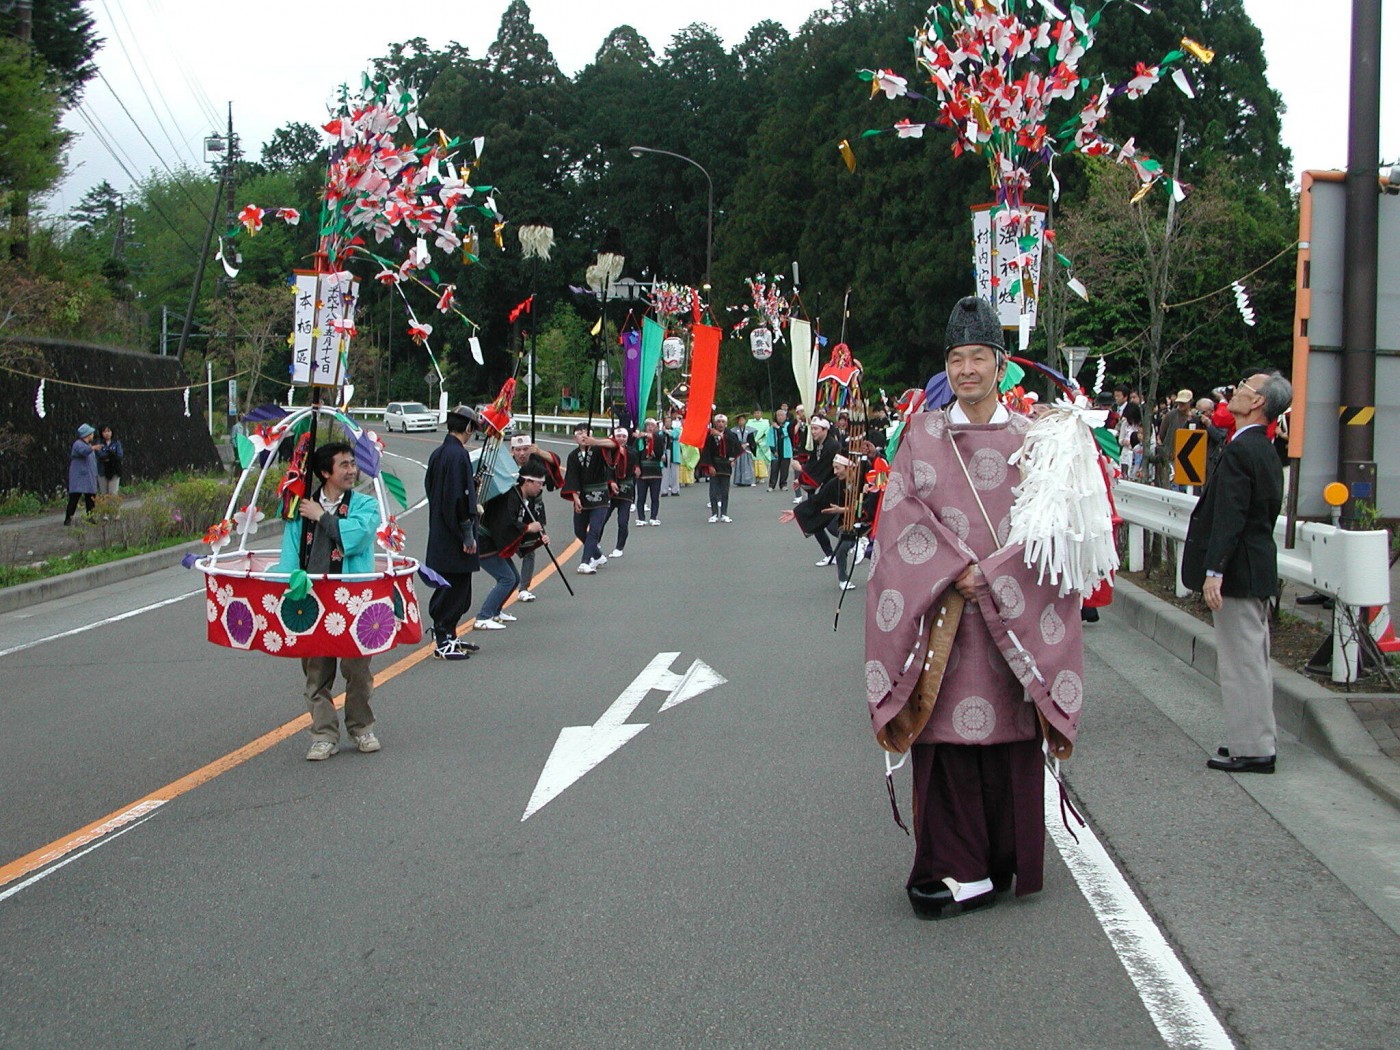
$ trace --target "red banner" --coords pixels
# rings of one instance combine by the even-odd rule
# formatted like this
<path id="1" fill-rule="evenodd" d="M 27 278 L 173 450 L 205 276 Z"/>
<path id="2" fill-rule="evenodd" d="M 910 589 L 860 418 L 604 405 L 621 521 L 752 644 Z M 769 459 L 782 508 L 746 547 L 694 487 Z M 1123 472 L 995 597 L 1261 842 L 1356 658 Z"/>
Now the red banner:
<path id="1" fill-rule="evenodd" d="M 686 413 L 681 434 L 681 442 L 696 448 L 702 446 L 710 424 L 717 378 L 719 350 L 723 332 L 719 327 L 695 324 L 692 329 L 691 371 Z"/>

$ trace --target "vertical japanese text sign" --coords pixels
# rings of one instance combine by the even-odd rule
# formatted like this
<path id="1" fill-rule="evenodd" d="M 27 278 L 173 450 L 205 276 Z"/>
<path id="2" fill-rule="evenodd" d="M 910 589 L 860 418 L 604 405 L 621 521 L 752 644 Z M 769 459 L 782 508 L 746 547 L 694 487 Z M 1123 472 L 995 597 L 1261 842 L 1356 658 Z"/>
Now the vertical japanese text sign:
<path id="1" fill-rule="evenodd" d="M 345 380 L 349 344 L 354 331 L 354 315 L 358 297 L 359 281 L 346 272 L 319 274 L 297 271 L 292 381 L 295 385 L 340 386 Z"/>
<path id="2" fill-rule="evenodd" d="M 973 257 L 977 294 L 996 306 L 1003 328 L 1023 327 L 1027 331 L 1036 324 L 1040 268 L 1045 220 L 1045 208 L 1029 205 L 1016 214 L 1003 206 L 981 205 L 972 207 Z"/>

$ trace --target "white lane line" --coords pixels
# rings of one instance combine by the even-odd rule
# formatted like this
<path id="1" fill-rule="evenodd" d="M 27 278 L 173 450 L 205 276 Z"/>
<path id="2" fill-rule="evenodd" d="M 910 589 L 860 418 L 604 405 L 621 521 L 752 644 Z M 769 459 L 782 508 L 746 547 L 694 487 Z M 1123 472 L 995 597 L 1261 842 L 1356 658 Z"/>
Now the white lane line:
<path id="1" fill-rule="evenodd" d="M 163 804 L 162 800 L 153 800 L 134 807 L 93 831 L 88 837 L 91 844 L 78 852 L 70 854 L 48 868 L 0 892 L 0 903 L 78 859 L 112 841 L 150 819 L 158 807 Z"/>
<path id="2" fill-rule="evenodd" d="M 1166 1045 L 1174 1050 L 1232 1050 L 1236 1046 L 1204 998 L 1201 991 L 1089 826 L 1076 829 L 1077 845 L 1064 825 L 1059 809 L 1059 786 L 1047 769 L 1045 780 L 1045 823 L 1058 850 L 1102 926 Z"/>
<path id="3" fill-rule="evenodd" d="M 145 606 L 122 613 L 79 627 L 53 635 L 28 642 L 0 651 L 0 658 L 54 641 L 66 638 L 117 622 L 182 601 L 193 596 L 204 593 L 205 587 L 194 590 Z"/>

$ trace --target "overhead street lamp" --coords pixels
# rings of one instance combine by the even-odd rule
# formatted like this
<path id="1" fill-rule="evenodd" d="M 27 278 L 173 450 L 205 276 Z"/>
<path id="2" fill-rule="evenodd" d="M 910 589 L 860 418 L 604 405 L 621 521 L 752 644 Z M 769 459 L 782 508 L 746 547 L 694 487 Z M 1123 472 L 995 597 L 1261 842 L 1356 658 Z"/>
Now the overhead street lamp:
<path id="1" fill-rule="evenodd" d="M 692 158 L 674 152 L 642 146 L 631 146 L 628 152 L 634 157 L 640 157 L 644 154 L 655 154 L 667 156 L 682 160 L 694 166 L 703 173 L 707 181 L 708 196 L 707 201 L 707 223 L 706 262 L 704 278 L 704 286 L 708 289 L 711 279 L 713 217 L 713 182 L 709 173 L 704 167 Z"/>

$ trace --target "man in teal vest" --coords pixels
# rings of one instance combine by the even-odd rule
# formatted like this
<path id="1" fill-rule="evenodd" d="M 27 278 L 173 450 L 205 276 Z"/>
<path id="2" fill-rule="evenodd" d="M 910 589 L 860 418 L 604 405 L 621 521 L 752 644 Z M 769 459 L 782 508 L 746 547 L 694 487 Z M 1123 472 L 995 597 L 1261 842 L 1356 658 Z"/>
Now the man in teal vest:
<path id="1" fill-rule="evenodd" d="M 297 517 L 284 526 L 279 572 L 303 570 L 313 575 L 327 573 L 370 573 L 374 571 L 373 541 L 380 520 L 376 500 L 354 491 L 359 471 L 350 445 L 336 441 L 316 448 L 311 458 L 311 476 L 320 480 L 320 487 L 298 502 Z M 306 756 L 309 761 L 326 760 L 339 750 L 340 726 L 332 698 L 337 658 L 332 656 L 302 658 L 306 681 L 305 696 L 311 719 L 312 744 Z M 346 681 L 345 728 L 360 752 L 377 752 L 381 746 L 373 730 L 374 718 L 369 702 L 374 687 L 369 656 L 340 658 L 340 670 Z"/>

